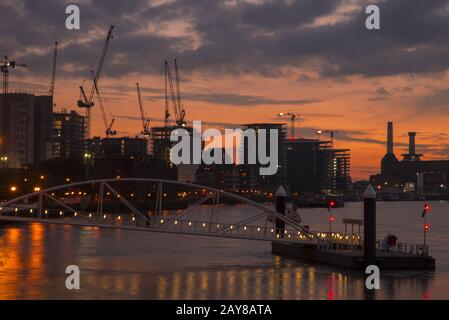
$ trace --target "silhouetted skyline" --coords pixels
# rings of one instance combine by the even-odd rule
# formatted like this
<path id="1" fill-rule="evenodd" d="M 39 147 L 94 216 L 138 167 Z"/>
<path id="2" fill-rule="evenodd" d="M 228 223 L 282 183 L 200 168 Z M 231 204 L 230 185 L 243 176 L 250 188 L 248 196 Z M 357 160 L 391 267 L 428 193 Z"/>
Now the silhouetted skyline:
<path id="1" fill-rule="evenodd" d="M 396 123 L 396 147 L 399 153 L 407 150 L 407 131 L 417 131 L 419 138 L 416 151 L 425 154 L 425 159 L 449 157 L 449 141 L 447 126 L 447 102 L 449 94 L 446 71 L 449 66 L 446 34 L 449 29 L 447 1 L 389 0 L 379 3 L 381 14 L 381 31 L 367 31 L 364 25 L 366 1 L 183 1 L 95 1 L 79 4 L 81 11 L 81 31 L 65 30 L 65 3 L 39 0 L 22 5 L 4 0 L 0 5 L 0 24 L 2 31 L 0 52 L 29 65 L 26 69 L 15 69 L 10 76 L 10 90 L 46 93 L 50 85 L 53 43 L 60 41 L 55 97 L 57 111 L 63 108 L 79 110 L 76 105 L 79 95 L 78 88 L 85 78 L 90 80 L 90 69 L 95 67 L 109 24 L 116 27 L 100 83 L 109 113 L 117 116 L 116 129 L 120 135 L 137 135 L 140 131 L 139 110 L 135 86 L 137 80 L 141 85 L 147 116 L 162 120 L 164 111 L 164 59 L 178 58 L 181 70 L 181 85 L 188 121 L 199 120 L 215 123 L 240 123 L 280 121 L 275 114 L 287 111 L 343 114 L 343 119 L 306 117 L 299 122 L 298 132 L 304 137 L 314 137 L 317 129 L 337 129 L 336 146 L 351 149 L 353 178 L 360 179 L 379 171 L 380 160 L 385 152 L 385 123 L 390 120 Z M 104 135 L 100 111 L 94 107 L 92 134 Z"/>

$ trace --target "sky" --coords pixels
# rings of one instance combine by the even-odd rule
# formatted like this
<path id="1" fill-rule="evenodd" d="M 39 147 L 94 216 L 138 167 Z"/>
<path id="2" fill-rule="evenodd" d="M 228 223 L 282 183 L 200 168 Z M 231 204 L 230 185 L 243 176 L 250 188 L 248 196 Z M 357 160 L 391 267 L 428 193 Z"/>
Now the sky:
<path id="1" fill-rule="evenodd" d="M 135 83 L 139 82 L 142 91 L 146 116 L 150 118 L 152 126 L 161 125 L 164 112 L 164 60 L 178 59 L 180 71 L 180 87 L 188 121 L 201 120 L 208 125 L 220 128 L 255 122 L 290 122 L 275 116 L 280 112 L 292 112 L 316 115 L 300 117 L 296 124 L 296 135 L 307 138 L 317 138 L 316 130 L 337 130 L 335 147 L 351 149 L 353 180 L 366 179 L 380 170 L 380 161 L 385 152 L 386 122 L 395 122 L 395 152 L 398 157 L 407 150 L 407 131 L 417 131 L 417 152 L 424 153 L 427 160 L 449 158 L 449 87 L 447 70 L 449 65 L 449 0 L 395 0 L 372 1 L 358 0 L 138 0 L 91 0 L 69 1 L 39 0 L 1 0 L 0 5 L 0 52 L 21 63 L 27 64 L 27 68 L 15 68 L 10 75 L 10 91 L 48 93 L 51 77 L 53 42 L 59 42 L 55 97 L 56 109 L 76 110 L 80 84 L 90 89 L 90 70 L 95 68 L 110 25 L 115 27 L 99 85 L 104 97 L 108 116 L 116 118 L 115 128 L 120 136 L 138 134 L 142 131 Z M 65 7 L 75 3 L 80 8 L 81 30 L 65 29 Z M 367 4 L 377 4 L 380 9 L 380 30 L 367 30 L 365 26 Z M 103 136 L 105 130 L 100 111 L 94 107 L 92 134 Z"/>

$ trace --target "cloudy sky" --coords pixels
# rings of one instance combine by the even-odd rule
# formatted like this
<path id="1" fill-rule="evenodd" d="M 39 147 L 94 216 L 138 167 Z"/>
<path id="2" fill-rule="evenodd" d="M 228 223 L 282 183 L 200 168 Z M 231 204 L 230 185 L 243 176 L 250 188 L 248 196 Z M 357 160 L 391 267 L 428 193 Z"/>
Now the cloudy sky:
<path id="1" fill-rule="evenodd" d="M 99 85 L 105 98 L 109 116 L 114 115 L 119 135 L 135 135 L 141 130 L 135 84 L 137 80 L 141 85 L 147 115 L 155 126 L 163 116 L 164 98 L 164 60 L 178 59 L 181 73 L 181 89 L 188 120 L 204 120 L 210 125 L 228 126 L 250 122 L 280 121 L 274 116 L 279 112 L 296 112 L 337 115 L 342 117 L 305 116 L 300 119 L 297 135 L 314 138 L 316 129 L 338 130 L 336 146 L 352 149 L 352 174 L 355 179 L 363 179 L 378 171 L 380 160 L 385 152 L 384 141 L 386 121 L 395 121 L 396 155 L 405 151 L 408 131 L 417 131 L 418 151 L 426 154 L 425 159 L 449 158 L 449 85 L 447 73 L 449 66 L 449 0 L 391 0 L 377 1 L 351 0 L 128 0 L 94 0 L 72 1 L 37 0 L 1 0 L 0 5 L 0 53 L 29 66 L 11 72 L 11 91 L 48 92 L 51 74 L 53 42 L 60 42 L 56 89 L 56 108 L 75 109 L 79 94 L 78 86 L 89 79 L 90 70 L 96 66 L 109 26 L 115 25 L 114 34 Z M 369 4 L 378 4 L 381 15 L 381 30 L 369 31 L 365 29 L 365 7 Z M 68 4 L 77 4 L 81 11 L 81 30 L 65 29 L 65 9 Z M 93 111 L 93 134 L 104 135 L 104 130 L 98 108 Z"/>

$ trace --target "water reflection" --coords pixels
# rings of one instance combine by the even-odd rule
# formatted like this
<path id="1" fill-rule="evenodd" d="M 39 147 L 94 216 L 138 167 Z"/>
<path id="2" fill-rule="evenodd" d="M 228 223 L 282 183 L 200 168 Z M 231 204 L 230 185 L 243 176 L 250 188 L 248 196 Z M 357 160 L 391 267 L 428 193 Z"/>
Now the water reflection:
<path id="1" fill-rule="evenodd" d="M 438 274 L 439 282 L 435 283 L 435 274 L 431 272 L 383 272 L 381 280 L 381 289 L 374 294 L 366 291 L 364 274 L 320 265 L 311 265 L 271 254 L 264 243 L 242 248 L 242 243 L 234 240 L 222 245 L 222 240 L 212 241 L 192 240 L 186 247 L 178 248 L 180 241 L 169 242 L 168 237 L 114 230 L 103 231 L 96 228 L 80 228 L 32 224 L 25 226 L 10 225 L 0 229 L 0 299 L 76 298 L 81 299 L 103 298 L 174 299 L 383 299 L 429 299 L 445 297 L 448 283 L 447 273 Z M 80 291 L 75 293 L 65 289 L 65 267 L 70 264 L 80 265 L 82 278 Z M 246 252 L 253 253 L 244 259 Z"/>
<path id="2" fill-rule="evenodd" d="M 172 275 L 158 275 L 157 280 L 157 299 L 164 299 L 287 299 L 297 300 L 304 299 L 346 299 L 351 297 L 356 299 L 373 298 L 372 294 L 367 296 L 364 287 L 364 280 L 356 275 L 348 275 L 341 273 L 331 272 L 327 274 L 327 278 L 316 277 L 314 270 L 305 272 L 304 268 L 292 268 L 288 270 L 280 270 L 272 268 L 264 269 L 243 269 L 202 271 L 197 273 L 191 271 L 184 273 L 176 273 Z M 425 292 L 429 279 L 423 278 L 419 280 L 409 278 L 407 279 L 394 279 L 385 283 L 387 286 L 385 292 L 381 290 L 378 298 L 384 299 L 397 298 L 397 293 L 401 291 L 400 287 L 401 282 L 405 288 L 421 292 Z M 167 287 L 171 289 L 171 293 L 167 296 Z M 240 281 L 236 287 L 236 277 Z M 306 278 L 306 282 L 301 281 Z"/>

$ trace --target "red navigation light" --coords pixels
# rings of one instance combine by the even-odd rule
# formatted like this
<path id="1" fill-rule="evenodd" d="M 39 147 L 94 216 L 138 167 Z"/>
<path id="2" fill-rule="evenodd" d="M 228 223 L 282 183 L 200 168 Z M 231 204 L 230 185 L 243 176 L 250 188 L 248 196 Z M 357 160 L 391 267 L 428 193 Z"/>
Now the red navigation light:
<path id="1" fill-rule="evenodd" d="M 431 210 L 431 205 L 429 204 L 425 204 L 424 206 L 424 210 L 427 212 Z"/>
<path id="2" fill-rule="evenodd" d="M 330 217 L 330 222 L 334 222 L 335 218 L 332 214 Z"/>
<path id="3" fill-rule="evenodd" d="M 336 204 L 337 203 L 333 200 L 330 200 L 329 202 L 329 206 L 330 208 L 334 208 Z"/>
<path id="4" fill-rule="evenodd" d="M 425 224 L 424 227 L 424 231 L 426 232 L 430 229 L 430 225 L 429 224 Z"/>

